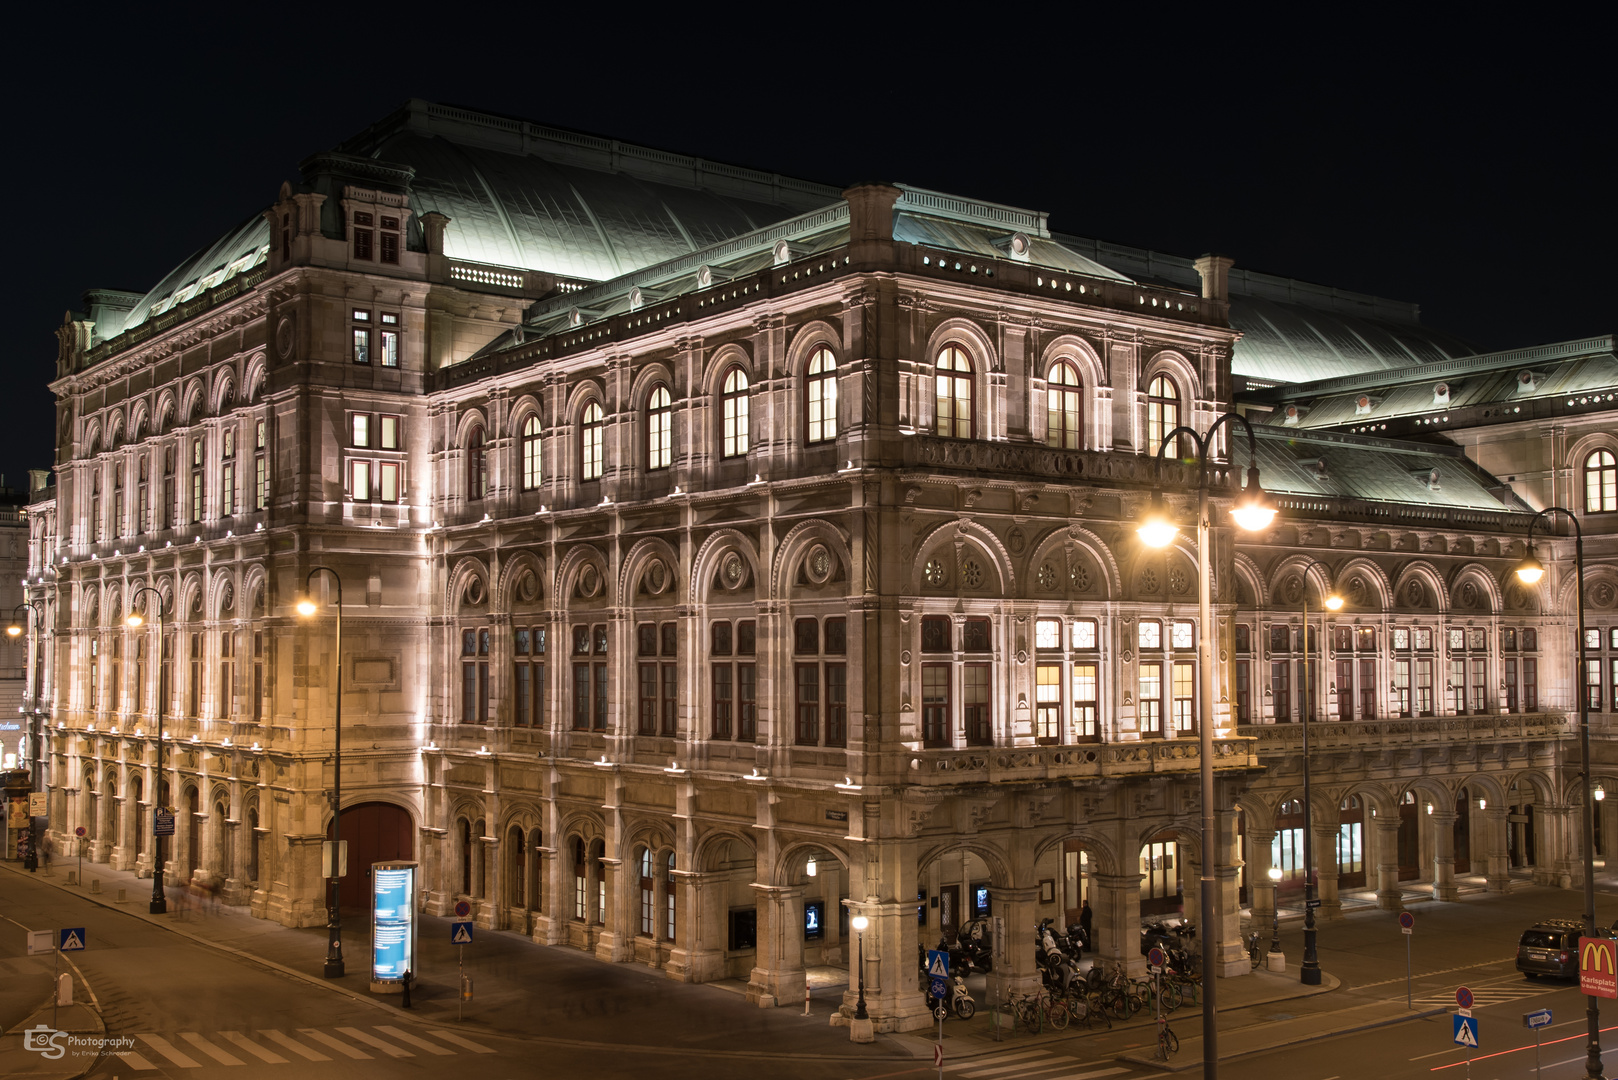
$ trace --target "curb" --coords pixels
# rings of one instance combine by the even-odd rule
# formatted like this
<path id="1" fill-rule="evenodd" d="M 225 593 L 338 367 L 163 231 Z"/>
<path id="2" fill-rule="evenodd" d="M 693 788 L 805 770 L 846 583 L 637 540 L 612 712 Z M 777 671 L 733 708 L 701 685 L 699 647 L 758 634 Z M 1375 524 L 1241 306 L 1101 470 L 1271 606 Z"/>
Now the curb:
<path id="1" fill-rule="evenodd" d="M 1220 1054 L 1217 1060 L 1222 1063 L 1262 1053 L 1266 1053 L 1320 1040 L 1376 1029 L 1447 1013 L 1449 1009 L 1443 1007 L 1408 1012 L 1403 1015 L 1375 1020 L 1337 1029 L 1319 1030 L 1277 1043 L 1254 1049 L 1240 1050 Z M 1182 1062 L 1164 1062 L 1151 1055 L 1136 1053 L 1119 1055 L 1114 1059 L 1123 1063 L 1153 1068 L 1163 1072 L 1184 1072 L 1203 1067 L 1201 1057 L 1187 1058 Z M 1247 1029 L 1238 1029 L 1227 1034 L 1232 1037 Z"/>

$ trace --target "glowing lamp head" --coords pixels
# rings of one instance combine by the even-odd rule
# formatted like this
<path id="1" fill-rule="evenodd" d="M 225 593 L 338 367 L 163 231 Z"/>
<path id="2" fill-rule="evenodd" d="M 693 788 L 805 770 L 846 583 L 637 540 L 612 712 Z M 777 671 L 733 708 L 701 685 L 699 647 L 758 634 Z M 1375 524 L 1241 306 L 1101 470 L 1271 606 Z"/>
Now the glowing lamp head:
<path id="1" fill-rule="evenodd" d="M 850 923 L 851 927 L 858 933 L 862 933 L 869 927 L 869 921 L 867 917 L 863 915 L 856 915 L 851 918 Z"/>
<path id="2" fill-rule="evenodd" d="M 137 628 L 143 625 L 144 621 L 143 616 L 137 612 L 131 612 L 126 619 L 126 624 L 133 628 Z"/>
<path id="3" fill-rule="evenodd" d="M 1344 602 L 1341 596 L 1334 593 L 1325 598 L 1324 603 L 1325 607 L 1332 611 L 1339 611 L 1343 606 Z"/>
<path id="4" fill-rule="evenodd" d="M 6 627 L 6 634 L 10 637 L 15 638 L 21 635 L 23 631 L 21 626 L 14 622 Z"/>
<path id="5" fill-rule="evenodd" d="M 1534 547 L 1530 544 L 1523 560 L 1515 569 L 1516 574 L 1523 583 L 1531 585 L 1537 584 L 1545 574 L 1545 567 L 1538 559 Z"/>
<path id="6" fill-rule="evenodd" d="M 1179 530 L 1177 525 L 1170 520 L 1160 500 L 1155 500 L 1145 519 L 1136 530 L 1143 543 L 1152 548 L 1163 548 L 1173 541 Z"/>
<path id="7" fill-rule="evenodd" d="M 318 605 L 311 599 L 306 597 L 298 600 L 295 606 L 296 613 L 303 617 L 309 617 L 314 615 L 318 610 Z"/>
<path id="8" fill-rule="evenodd" d="M 817 876 L 818 869 L 816 860 L 813 858 L 809 858 L 806 864 L 806 876 L 813 877 Z"/>
<path id="9" fill-rule="evenodd" d="M 1246 531 L 1257 531 L 1268 527 L 1276 515 L 1276 509 L 1270 503 L 1259 482 L 1257 466 L 1248 469 L 1247 484 L 1232 510 L 1232 516 L 1238 526 Z"/>
<path id="10" fill-rule="evenodd" d="M 1604 801 L 1606 793 L 1603 785 L 1597 783 L 1594 789 L 1593 798 L 1598 802 Z"/>
<path id="11" fill-rule="evenodd" d="M 1271 882 L 1279 882 L 1283 876 L 1282 869 L 1275 867 L 1271 867 L 1268 872 Z"/>

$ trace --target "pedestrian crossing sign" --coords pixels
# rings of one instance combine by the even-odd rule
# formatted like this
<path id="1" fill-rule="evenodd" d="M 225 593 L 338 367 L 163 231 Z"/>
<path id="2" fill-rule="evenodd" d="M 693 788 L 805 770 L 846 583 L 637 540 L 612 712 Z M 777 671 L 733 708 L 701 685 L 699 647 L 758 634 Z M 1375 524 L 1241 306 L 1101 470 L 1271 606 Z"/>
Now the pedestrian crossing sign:
<path id="1" fill-rule="evenodd" d="M 84 950 L 87 937 L 85 928 L 65 928 L 60 930 L 59 947 L 60 951 L 71 951 Z"/>
<path id="2" fill-rule="evenodd" d="M 1454 1017 L 1454 1043 L 1463 1046 L 1474 1049 L 1478 1048 L 1479 1044 L 1478 1033 L 1478 1021 L 1476 1017 L 1456 1015 Z"/>
<path id="3" fill-rule="evenodd" d="M 928 975 L 932 978 L 948 978 L 949 974 L 947 954 L 941 950 L 928 950 Z"/>
<path id="4" fill-rule="evenodd" d="M 473 943 L 473 923 L 469 921 L 452 922 L 452 944 L 464 945 Z"/>

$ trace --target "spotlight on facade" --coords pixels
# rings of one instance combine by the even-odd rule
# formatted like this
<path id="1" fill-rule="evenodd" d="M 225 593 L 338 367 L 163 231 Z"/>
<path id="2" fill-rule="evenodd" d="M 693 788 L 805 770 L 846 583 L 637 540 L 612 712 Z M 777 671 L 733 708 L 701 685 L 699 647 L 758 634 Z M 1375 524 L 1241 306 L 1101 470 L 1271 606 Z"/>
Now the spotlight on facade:
<path id="1" fill-rule="evenodd" d="M 1520 580 L 1526 584 L 1537 584 L 1544 575 L 1545 567 L 1538 559 L 1533 545 L 1529 545 L 1524 558 L 1515 569 L 1516 573 Z"/>

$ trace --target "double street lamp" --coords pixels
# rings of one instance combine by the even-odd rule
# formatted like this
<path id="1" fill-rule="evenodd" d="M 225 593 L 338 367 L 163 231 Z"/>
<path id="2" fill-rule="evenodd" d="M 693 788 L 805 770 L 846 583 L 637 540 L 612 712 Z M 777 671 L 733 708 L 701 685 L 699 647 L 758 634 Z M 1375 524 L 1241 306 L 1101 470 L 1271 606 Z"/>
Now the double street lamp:
<path id="1" fill-rule="evenodd" d="M 296 613 L 305 618 L 313 617 L 321 608 L 313 598 L 312 581 L 321 572 L 330 574 L 335 584 L 336 629 L 334 655 L 336 668 L 334 710 L 334 777 L 332 793 L 332 840 L 328 870 L 328 952 L 322 972 L 326 978 L 339 978 L 345 974 L 341 937 L 340 893 L 343 870 L 341 831 L 341 721 L 342 665 L 341 647 L 343 614 L 341 578 L 336 571 L 328 567 L 318 566 L 310 570 L 306 578 L 306 595 L 298 600 L 295 606 Z"/>
<path id="2" fill-rule="evenodd" d="M 1530 520 L 1525 557 L 1514 571 L 1525 584 L 1537 584 L 1545 574 L 1545 567 L 1537 558 L 1533 541 L 1534 531 L 1541 520 L 1556 515 L 1564 516 L 1572 527 L 1575 541 L 1575 594 L 1577 606 L 1577 634 L 1573 648 L 1574 668 L 1573 687 L 1578 699 L 1580 747 L 1583 791 L 1582 806 L 1584 919 L 1584 936 L 1596 936 L 1594 874 L 1594 803 L 1606 794 L 1592 785 L 1589 728 L 1589 694 L 1585 685 L 1583 655 L 1585 636 L 1585 617 L 1583 596 L 1584 558 L 1581 527 L 1577 517 L 1565 507 L 1551 506 L 1540 511 Z M 1587 1052 L 1586 1067 L 1588 1080 L 1599 1080 L 1603 1076 L 1598 999 L 1587 994 Z"/>
<path id="3" fill-rule="evenodd" d="M 163 596 L 158 590 L 149 586 L 142 586 L 135 590 L 130 599 L 131 610 L 126 620 L 127 625 L 137 628 L 143 625 L 144 619 L 134 606 L 143 594 L 151 593 L 156 599 L 155 619 L 158 641 L 156 660 L 158 675 L 158 687 L 156 701 L 156 774 L 152 792 L 154 857 L 153 866 L 153 890 L 149 906 L 149 914 L 166 914 L 164 834 L 157 830 L 157 816 L 164 808 L 163 797 L 166 779 L 164 768 L 164 700 L 168 689 L 164 685 L 164 620 L 166 615 Z"/>
<path id="4" fill-rule="evenodd" d="M 1199 468 L 1197 529 L 1200 631 L 1198 644 L 1202 686 L 1199 721 L 1200 793 L 1202 808 L 1202 845 L 1200 902 L 1203 942 L 1203 1019 L 1204 1077 L 1217 1077 L 1217 1044 L 1216 971 L 1218 933 L 1215 927 L 1215 867 L 1218 843 L 1215 820 L 1213 701 L 1215 692 L 1211 579 L 1209 481 L 1208 464 L 1216 432 L 1227 423 L 1238 424 L 1246 431 L 1249 453 L 1247 484 L 1232 510 L 1232 517 L 1240 528 L 1251 532 L 1268 526 L 1276 514 L 1260 487 L 1256 457 L 1256 437 L 1248 421 L 1237 413 L 1226 413 L 1218 417 L 1202 436 L 1189 427 L 1177 426 L 1162 437 L 1155 459 L 1159 474 L 1166 450 L 1184 435 L 1194 445 Z M 1159 493 L 1154 496 L 1152 509 L 1137 531 L 1144 544 L 1158 549 L 1167 546 L 1178 532 L 1178 526 L 1166 516 Z"/>
<path id="5" fill-rule="evenodd" d="M 33 691 L 32 722 L 30 726 L 30 757 L 29 766 L 31 790 L 35 792 L 42 791 L 42 766 L 40 726 L 42 721 L 39 700 L 42 690 L 37 677 Z M 14 608 L 5 633 L 14 640 L 24 634 L 24 626 L 17 618 L 18 613 L 26 610 L 33 616 L 34 650 L 43 651 L 42 625 L 43 621 L 42 601 L 25 601 Z M 29 841 L 25 864 L 26 870 L 33 872 L 37 869 L 40 841 L 37 816 L 30 813 L 29 824 Z M 35 662 L 32 666 L 36 674 L 42 673 L 43 665 Z"/>

